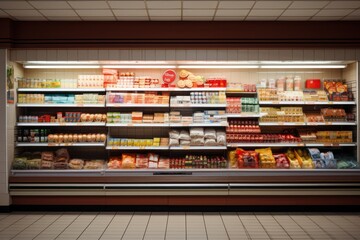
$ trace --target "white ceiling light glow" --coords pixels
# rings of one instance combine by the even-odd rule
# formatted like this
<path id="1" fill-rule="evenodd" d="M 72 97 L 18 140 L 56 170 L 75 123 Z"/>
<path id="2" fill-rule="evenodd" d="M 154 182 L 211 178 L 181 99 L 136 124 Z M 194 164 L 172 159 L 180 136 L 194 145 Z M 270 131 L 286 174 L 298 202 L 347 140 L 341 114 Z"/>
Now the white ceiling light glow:
<path id="1" fill-rule="evenodd" d="M 24 65 L 24 68 L 31 69 L 98 69 L 101 67 L 98 65 Z"/>
<path id="2" fill-rule="evenodd" d="M 108 68 L 125 69 L 163 69 L 172 68 L 176 68 L 176 66 L 174 65 L 104 65 L 103 68 Z"/>
<path id="3" fill-rule="evenodd" d="M 255 65 L 179 65 L 178 68 L 198 69 L 250 69 L 259 68 L 259 66 Z"/>
<path id="4" fill-rule="evenodd" d="M 259 67 L 265 69 L 335 69 L 344 68 L 347 66 L 345 65 L 263 65 Z"/>

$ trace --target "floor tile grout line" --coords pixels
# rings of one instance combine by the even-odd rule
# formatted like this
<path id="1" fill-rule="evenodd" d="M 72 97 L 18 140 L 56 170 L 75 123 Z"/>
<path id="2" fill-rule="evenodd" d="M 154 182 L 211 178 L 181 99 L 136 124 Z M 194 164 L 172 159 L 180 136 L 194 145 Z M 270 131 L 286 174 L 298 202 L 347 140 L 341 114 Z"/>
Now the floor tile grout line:
<path id="1" fill-rule="evenodd" d="M 144 232 L 142 239 L 144 240 L 145 236 L 146 236 L 146 232 L 151 218 L 153 212 L 151 212 L 148 219 Z"/>
<path id="2" fill-rule="evenodd" d="M 325 215 L 321 215 L 327 219 L 342 230 L 355 240 L 356 240 L 356 237 L 355 237 L 350 233 L 347 231 L 342 227 L 336 223 L 326 216 Z"/>
<path id="3" fill-rule="evenodd" d="M 316 225 L 328 236 L 329 236 L 330 239 L 336 239 L 334 237 L 330 235 L 327 231 L 316 222 L 309 217 L 310 216 L 305 215 L 303 215 Z"/>
<path id="4" fill-rule="evenodd" d="M 245 226 L 240 217 L 238 212 L 236 212 L 237 217 L 238 217 L 240 222 L 243 227 L 248 238 L 248 239 L 252 239 L 249 232 L 248 231 Z"/>
<path id="5" fill-rule="evenodd" d="M 207 227 L 206 226 L 206 222 L 204 214 L 204 212 L 202 212 L 203 222 L 205 230 L 206 235 L 206 239 L 210 239 L 208 237 Z"/>
<path id="6" fill-rule="evenodd" d="M 121 237 L 121 240 L 122 240 L 131 222 L 133 218 L 135 213 L 133 212 L 132 211 L 132 215 L 123 233 Z"/>
<path id="7" fill-rule="evenodd" d="M 292 240 L 292 237 L 290 235 L 283 226 L 283 225 L 279 223 L 277 219 L 273 216 L 273 213 L 270 213 L 270 215 L 274 220 L 284 231 Z M 312 239 L 314 239 L 305 231 L 306 230 L 302 228 L 295 220 L 291 218 L 307 235 Z M 290 217 L 289 214 L 288 216 Z"/>
<path id="8" fill-rule="evenodd" d="M 67 227 L 63 229 L 54 239 L 56 239 L 65 231 L 67 231 L 65 230 L 69 228 L 69 226 L 70 226 L 79 218 L 82 213 L 79 213 L 77 217 L 66 226 Z"/>
<path id="9" fill-rule="evenodd" d="M 58 216 L 60 217 L 58 217 L 50 224 L 44 229 L 33 238 L 34 239 L 35 239 L 45 231 L 47 230 L 45 229 L 47 229 L 53 225 L 57 220 L 63 216 L 63 213 L 62 213 Z"/>
<path id="10" fill-rule="evenodd" d="M 115 213 L 110 221 L 107 225 L 106 227 L 100 236 L 99 238 L 100 240 L 108 228 L 109 226 L 110 225 L 117 214 L 119 212 L 115 212 Z"/>
<path id="11" fill-rule="evenodd" d="M 166 225 L 165 229 L 164 240 L 166 240 L 167 232 L 169 217 L 169 212 L 167 212 L 167 218 Z"/>
<path id="12" fill-rule="evenodd" d="M 27 214 L 25 215 L 19 219 L 14 222 L 13 223 L 2 230 L 1 229 L 0 233 L 7 229 L 18 222 L 19 221 L 26 217 L 27 216 L 29 215 Z"/>
<path id="13" fill-rule="evenodd" d="M 308 231 L 303 227 L 294 219 L 292 215 L 288 214 L 287 216 L 289 216 L 296 225 L 303 230 L 310 239 L 317 240 L 313 238 L 309 232 L 308 234 Z M 323 232 L 329 236 L 322 228 L 320 228 Z M 302 215 L 305 217 L 308 217 L 304 215 Z"/>
<path id="14" fill-rule="evenodd" d="M 97 212 L 96 216 L 90 221 L 90 222 L 80 234 L 77 238 L 78 240 L 86 230 L 97 217 L 101 212 Z"/>
<path id="15" fill-rule="evenodd" d="M 48 214 L 45 214 L 43 215 L 35 221 L 33 222 L 25 228 L 9 239 L 14 239 L 15 238 L 24 231 L 34 224 L 47 215 Z"/>
<path id="16" fill-rule="evenodd" d="M 255 216 L 258 221 L 261 225 L 266 233 L 269 237 L 271 239 L 273 239 L 269 233 L 264 225 L 258 217 L 258 216 L 256 213 Z M 284 228 L 277 222 L 276 223 L 280 226 L 281 226 L 281 227 L 287 235 L 291 238 L 291 237 Z M 271 213 L 269 216 L 271 216 L 273 220 L 276 220 L 272 217 Z"/>
<path id="17" fill-rule="evenodd" d="M 229 240 L 230 240 L 230 236 L 226 227 L 225 223 L 223 219 L 223 217 L 220 211 L 219 214 L 222 222 L 227 235 Z"/>

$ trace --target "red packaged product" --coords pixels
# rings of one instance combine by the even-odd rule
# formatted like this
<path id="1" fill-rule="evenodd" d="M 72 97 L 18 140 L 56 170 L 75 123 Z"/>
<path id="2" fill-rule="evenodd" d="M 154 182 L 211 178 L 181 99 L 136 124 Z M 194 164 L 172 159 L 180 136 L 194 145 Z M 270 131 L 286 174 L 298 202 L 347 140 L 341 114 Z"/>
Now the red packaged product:
<path id="1" fill-rule="evenodd" d="M 246 151 L 242 149 L 237 149 L 236 152 L 237 157 L 238 161 L 238 168 L 259 168 L 259 156 L 257 152 L 253 151 Z"/>
<path id="2" fill-rule="evenodd" d="M 290 168 L 290 164 L 289 160 L 285 154 L 277 154 L 272 156 L 275 158 L 276 164 L 276 168 L 283 168 L 287 169 Z"/>
<path id="3" fill-rule="evenodd" d="M 321 86 L 321 80 L 319 79 L 307 79 L 305 83 L 305 87 L 309 89 L 319 89 Z"/>

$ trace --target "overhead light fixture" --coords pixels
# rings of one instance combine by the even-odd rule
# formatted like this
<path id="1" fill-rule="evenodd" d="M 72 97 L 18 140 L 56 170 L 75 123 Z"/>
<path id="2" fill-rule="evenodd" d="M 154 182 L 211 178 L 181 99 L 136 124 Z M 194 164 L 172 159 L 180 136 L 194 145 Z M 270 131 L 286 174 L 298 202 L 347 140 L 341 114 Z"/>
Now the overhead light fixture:
<path id="1" fill-rule="evenodd" d="M 333 69 L 346 68 L 346 65 L 263 65 L 259 67 L 265 69 Z"/>
<path id="2" fill-rule="evenodd" d="M 54 64 L 55 65 L 86 65 L 90 64 L 95 65 L 93 64 L 98 64 L 98 61 L 28 61 L 24 63 L 27 64 L 34 64 L 47 65 L 51 64 L 50 65 Z"/>
<path id="3" fill-rule="evenodd" d="M 176 68 L 176 66 L 172 65 L 104 65 L 103 68 L 108 68 L 125 69 L 161 69 Z"/>
<path id="4" fill-rule="evenodd" d="M 179 65 L 178 68 L 198 69 L 252 69 L 259 68 L 259 66 L 255 65 Z"/>
<path id="5" fill-rule="evenodd" d="M 321 64 L 328 64 L 326 65 L 333 64 L 341 64 L 341 62 L 329 61 L 260 61 L 260 64 L 264 64 L 275 65 L 279 64 L 280 65 L 293 65 L 291 64 L 298 65 L 304 65 Z"/>
<path id="6" fill-rule="evenodd" d="M 31 69 L 97 69 L 101 67 L 98 65 L 24 65 L 24 68 Z"/>

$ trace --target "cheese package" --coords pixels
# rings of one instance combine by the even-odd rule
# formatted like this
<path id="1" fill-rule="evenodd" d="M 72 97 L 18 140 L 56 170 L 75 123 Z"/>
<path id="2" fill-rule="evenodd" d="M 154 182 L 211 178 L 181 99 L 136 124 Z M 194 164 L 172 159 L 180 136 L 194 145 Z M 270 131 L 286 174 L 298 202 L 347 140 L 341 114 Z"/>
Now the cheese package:
<path id="1" fill-rule="evenodd" d="M 274 168 L 276 167 L 276 163 L 272 153 L 271 148 L 265 148 L 263 149 L 255 149 L 256 152 L 259 153 L 260 162 L 261 168 Z"/>

